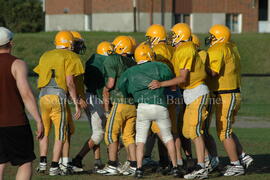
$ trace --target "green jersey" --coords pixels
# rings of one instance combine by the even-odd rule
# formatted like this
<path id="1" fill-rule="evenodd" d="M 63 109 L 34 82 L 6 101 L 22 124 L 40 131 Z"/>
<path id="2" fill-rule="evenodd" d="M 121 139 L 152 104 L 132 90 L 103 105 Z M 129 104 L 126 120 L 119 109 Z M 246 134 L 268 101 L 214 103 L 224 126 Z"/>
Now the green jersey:
<path id="1" fill-rule="evenodd" d="M 148 89 L 149 82 L 150 83 L 154 80 L 163 81 L 172 79 L 174 76 L 170 69 L 167 65 L 160 62 L 144 62 L 146 63 L 139 64 L 135 66 L 130 68 L 124 73 L 122 75 L 118 82 L 118 87 L 125 96 L 133 96 L 135 102 L 138 103 L 155 104 L 167 107 L 166 97 L 164 91 L 165 88 L 161 88 L 153 90 Z"/>
<path id="2" fill-rule="evenodd" d="M 107 83 L 108 78 L 114 78 L 115 80 L 115 87 L 111 90 L 110 91 L 110 98 L 111 102 L 118 103 L 129 104 L 133 104 L 133 99 L 129 98 L 122 93 L 119 89 L 117 85 L 118 80 L 123 73 L 130 67 L 136 65 L 136 62 L 131 59 L 127 57 L 122 56 L 117 54 L 114 54 L 107 57 L 103 64 L 104 66 L 104 73 L 106 81 Z"/>
<path id="3" fill-rule="evenodd" d="M 103 89 L 105 85 L 104 70 L 103 64 L 107 56 L 97 54 L 93 54 L 88 61 L 87 61 L 85 66 L 84 83 L 87 88 L 87 92 L 94 94 L 98 96 L 98 98 L 102 99 L 102 95 Z"/>

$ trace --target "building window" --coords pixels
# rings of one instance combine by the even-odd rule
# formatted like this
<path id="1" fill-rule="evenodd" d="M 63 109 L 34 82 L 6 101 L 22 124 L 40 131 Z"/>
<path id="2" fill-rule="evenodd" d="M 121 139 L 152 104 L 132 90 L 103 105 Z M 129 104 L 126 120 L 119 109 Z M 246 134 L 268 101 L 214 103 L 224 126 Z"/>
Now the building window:
<path id="1" fill-rule="evenodd" d="M 174 20 L 175 20 L 174 24 L 181 23 L 185 23 L 190 24 L 190 14 L 175 14 L 174 16 Z"/>
<path id="2" fill-rule="evenodd" d="M 242 15 L 240 14 L 226 14 L 226 26 L 228 26 L 230 28 L 231 32 L 236 33 L 241 33 L 242 31 Z"/>
<path id="3" fill-rule="evenodd" d="M 268 19 L 268 0 L 259 0 L 259 21 L 267 21 Z"/>

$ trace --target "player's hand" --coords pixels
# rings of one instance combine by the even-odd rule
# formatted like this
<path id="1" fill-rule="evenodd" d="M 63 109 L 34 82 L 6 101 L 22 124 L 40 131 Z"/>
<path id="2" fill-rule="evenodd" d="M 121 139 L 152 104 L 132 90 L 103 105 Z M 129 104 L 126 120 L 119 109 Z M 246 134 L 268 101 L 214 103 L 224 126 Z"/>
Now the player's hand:
<path id="1" fill-rule="evenodd" d="M 75 120 L 76 120 L 80 119 L 81 115 L 81 110 L 79 104 L 75 104 L 75 111 L 76 111 L 74 115 Z"/>
<path id="2" fill-rule="evenodd" d="M 161 83 L 159 81 L 155 80 L 153 80 L 148 86 L 148 88 L 152 90 L 157 89 L 161 87 Z"/>
<path id="3" fill-rule="evenodd" d="M 37 128 L 36 133 L 36 138 L 39 140 L 43 138 L 44 134 L 44 127 L 42 121 L 41 120 L 36 124 Z"/>
<path id="4" fill-rule="evenodd" d="M 87 104 L 85 100 L 81 98 L 80 98 L 79 102 L 78 102 L 81 108 L 86 109 L 87 108 Z"/>

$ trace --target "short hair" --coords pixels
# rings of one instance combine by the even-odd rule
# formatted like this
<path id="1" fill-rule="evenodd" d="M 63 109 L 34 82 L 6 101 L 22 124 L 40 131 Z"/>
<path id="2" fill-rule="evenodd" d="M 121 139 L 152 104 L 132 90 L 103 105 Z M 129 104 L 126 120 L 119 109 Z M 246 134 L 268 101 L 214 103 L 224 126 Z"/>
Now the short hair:
<path id="1" fill-rule="evenodd" d="M 0 45 L 0 49 L 7 49 L 11 48 L 11 43 L 9 41 L 8 43 L 1 46 Z"/>

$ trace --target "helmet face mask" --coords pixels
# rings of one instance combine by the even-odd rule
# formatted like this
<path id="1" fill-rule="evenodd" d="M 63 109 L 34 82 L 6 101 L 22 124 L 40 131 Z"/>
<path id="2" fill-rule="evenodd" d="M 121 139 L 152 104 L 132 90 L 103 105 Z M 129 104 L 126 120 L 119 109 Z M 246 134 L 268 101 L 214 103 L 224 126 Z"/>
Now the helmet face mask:
<path id="1" fill-rule="evenodd" d="M 86 51 L 86 47 L 84 41 L 82 40 L 75 40 L 73 46 L 73 51 L 78 54 L 83 55 L 84 55 Z"/>

